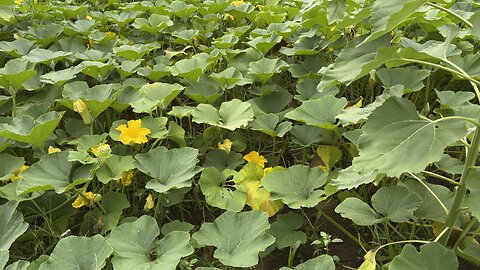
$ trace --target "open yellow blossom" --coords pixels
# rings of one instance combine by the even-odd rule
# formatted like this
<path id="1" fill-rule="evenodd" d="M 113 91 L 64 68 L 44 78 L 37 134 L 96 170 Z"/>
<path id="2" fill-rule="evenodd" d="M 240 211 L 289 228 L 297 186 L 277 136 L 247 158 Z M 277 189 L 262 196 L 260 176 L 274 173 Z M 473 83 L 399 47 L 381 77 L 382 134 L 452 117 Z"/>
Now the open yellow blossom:
<path id="1" fill-rule="evenodd" d="M 55 147 L 49 146 L 48 150 L 48 154 L 52 154 L 54 153 L 61 152 L 61 149 Z"/>
<path id="2" fill-rule="evenodd" d="M 20 168 L 13 173 L 13 176 L 12 176 L 8 179 L 12 182 L 14 182 L 22 178 L 23 177 L 19 176 L 19 174 L 29 168 L 30 167 L 26 165 L 22 165 Z"/>
<path id="3" fill-rule="evenodd" d="M 148 211 L 153 208 L 154 208 L 155 204 L 153 198 L 151 194 L 149 194 L 146 199 L 146 202 L 144 206 L 144 211 Z"/>
<path id="4" fill-rule="evenodd" d="M 118 126 L 116 129 L 117 130 L 121 132 L 119 139 L 122 143 L 127 145 L 134 144 L 141 144 L 146 143 L 149 139 L 145 136 L 151 133 L 151 131 L 147 128 L 142 128 L 141 125 L 141 120 L 132 120 L 128 121 L 128 126 L 124 124 Z"/>
<path id="5" fill-rule="evenodd" d="M 218 143 L 218 149 L 222 150 L 227 152 L 227 153 L 231 151 L 232 143 L 232 141 L 228 139 L 225 139 L 222 143 Z"/>
<path id="6" fill-rule="evenodd" d="M 255 151 L 251 151 L 251 152 L 243 157 L 245 160 L 251 163 L 255 163 L 259 165 L 260 165 L 263 169 L 265 165 L 264 165 L 267 161 L 264 156 L 260 155 L 259 153 Z"/>
<path id="7" fill-rule="evenodd" d="M 100 144 L 91 148 L 91 152 L 97 157 L 104 156 L 110 156 L 111 152 L 111 149 L 109 144 L 105 144 L 103 143 L 101 144 Z"/>
<path id="8" fill-rule="evenodd" d="M 127 170 L 129 171 L 124 171 L 120 180 L 120 182 L 123 186 L 127 186 L 131 185 L 133 176 L 133 170 Z"/>
<path id="9" fill-rule="evenodd" d="M 100 201 L 102 196 L 100 194 L 96 194 L 92 192 L 88 192 L 82 191 L 81 195 L 78 195 L 78 196 L 74 202 L 72 203 L 72 207 L 76 208 L 80 208 L 86 205 L 90 205 L 89 206 L 96 202 Z"/>
<path id="10" fill-rule="evenodd" d="M 234 1 L 231 3 L 235 6 L 239 6 L 244 4 L 246 3 L 242 0 L 238 0 L 240 1 Z"/>
<path id="11" fill-rule="evenodd" d="M 226 19 L 229 19 L 233 21 L 234 19 L 235 21 L 235 17 L 233 15 L 226 13 L 226 15 L 225 13 L 223 17 L 226 21 Z"/>

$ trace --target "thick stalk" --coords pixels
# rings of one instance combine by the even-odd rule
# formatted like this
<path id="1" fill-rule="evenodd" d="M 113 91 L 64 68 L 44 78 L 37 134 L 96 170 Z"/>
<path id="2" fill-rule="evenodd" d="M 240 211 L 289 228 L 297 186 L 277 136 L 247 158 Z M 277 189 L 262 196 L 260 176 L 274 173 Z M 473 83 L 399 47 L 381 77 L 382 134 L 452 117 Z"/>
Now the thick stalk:
<path id="1" fill-rule="evenodd" d="M 477 159 L 480 146 L 480 127 L 477 126 L 475 132 L 473 140 L 468 150 L 468 152 L 463 170 L 463 172 L 458 185 L 456 188 L 453 202 L 445 222 L 445 227 L 449 229 L 441 237 L 438 242 L 445 246 L 447 243 L 451 233 L 451 231 L 455 224 L 460 214 L 461 210 L 465 197 L 467 189 L 466 188 L 466 180 L 474 169 L 472 168 L 475 164 Z"/>

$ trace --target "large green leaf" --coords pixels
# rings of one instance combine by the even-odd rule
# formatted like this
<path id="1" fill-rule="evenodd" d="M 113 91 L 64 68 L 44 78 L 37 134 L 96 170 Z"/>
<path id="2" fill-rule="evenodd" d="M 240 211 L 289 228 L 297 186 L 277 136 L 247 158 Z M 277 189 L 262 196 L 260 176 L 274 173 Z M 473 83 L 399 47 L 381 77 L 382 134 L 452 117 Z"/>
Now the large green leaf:
<path id="1" fill-rule="evenodd" d="M 458 269 L 458 262 L 455 253 L 451 250 L 444 247 L 440 243 L 433 242 L 421 246 L 419 253 L 414 246 L 410 244 L 405 245 L 401 253 L 394 258 L 389 267 L 390 270 L 409 270 L 413 269 L 424 270 L 449 270 Z"/>
<path id="2" fill-rule="evenodd" d="M 198 153 L 198 149 L 187 147 L 173 149 L 169 150 L 162 146 L 155 148 L 144 154 L 136 154 L 134 165 L 141 171 L 153 178 L 144 186 L 148 189 L 152 189 L 160 193 L 164 193 L 171 189 L 178 189 L 188 187 L 190 187 L 192 183 L 192 178 L 202 169 L 196 166 Z"/>
<path id="3" fill-rule="evenodd" d="M 33 70 L 33 66 L 27 61 L 23 59 L 17 58 L 19 59 L 13 59 L 7 62 L 3 68 L 0 68 L 0 78 L 3 78 L 7 80 L 9 84 L 13 87 L 16 92 L 21 88 L 23 83 L 32 77 L 36 75 L 37 71 Z M 7 85 L 1 85 L 3 86 L 8 89 Z"/>
<path id="4" fill-rule="evenodd" d="M 39 161 L 30 166 L 30 168 L 21 174 L 22 178 L 19 181 L 17 188 L 17 194 L 46 190 L 54 190 L 58 193 L 62 193 L 72 188 L 77 185 L 90 181 L 92 177 L 92 173 L 90 171 L 91 167 L 85 166 L 80 167 L 71 173 L 73 163 L 68 161 L 69 151 L 63 151 L 61 152 L 55 153 L 43 156 Z"/>
<path id="5" fill-rule="evenodd" d="M 450 144 L 466 136 L 465 122 L 459 120 L 433 121 L 418 114 L 413 103 L 403 98 L 391 97 L 372 113 L 363 128 L 359 143 L 359 156 L 353 159 L 353 169 L 357 171 L 376 171 L 397 177 L 406 172 L 416 173 L 421 171 L 430 163 L 441 159 L 444 149 Z"/>
<path id="6" fill-rule="evenodd" d="M 96 235 L 92 237 L 86 237 L 70 236 L 62 239 L 58 242 L 49 259 L 40 266 L 39 270 L 81 269 L 84 270 L 101 270 L 105 266 L 107 258 L 112 254 L 113 250 L 106 242 L 103 236 L 99 235 Z"/>
<path id="7" fill-rule="evenodd" d="M 229 187 L 227 184 L 226 186 L 227 178 L 232 175 L 227 173 L 227 170 L 223 172 L 218 171 L 217 168 L 209 167 L 204 169 L 199 180 L 199 184 L 206 201 L 209 205 L 230 211 L 237 212 L 241 211 L 244 207 L 246 200 L 246 193 L 242 191 L 235 189 L 235 187 Z"/>
<path id="8" fill-rule="evenodd" d="M 26 231 L 28 227 L 28 223 L 24 222 L 23 215 L 15 209 L 17 208 L 18 202 L 10 201 L 0 206 L 0 251 L 8 251 L 13 242 L 21 235 Z M 1 257 L 0 259 L 0 265 L 1 263 Z M 8 259 L 8 252 L 7 257 Z"/>
<path id="9" fill-rule="evenodd" d="M 172 101 L 184 88 L 181 84 L 171 84 L 159 82 L 154 83 L 148 84 L 143 85 L 139 90 L 126 90 L 124 93 L 124 99 L 120 102 L 130 104 L 136 113 L 150 113 L 158 107 L 164 108 L 168 106 Z"/>
<path id="10" fill-rule="evenodd" d="M 284 70 L 290 66 L 285 61 L 278 58 L 262 58 L 259 60 L 254 62 L 250 62 L 248 69 L 248 73 L 253 75 L 259 79 L 260 81 L 265 82 L 275 74 L 281 73 Z"/>
<path id="11" fill-rule="evenodd" d="M 336 207 L 335 211 L 341 215 L 342 217 L 351 219 L 355 224 L 362 226 L 368 226 L 376 224 L 381 222 L 382 220 L 372 208 L 367 204 L 361 200 L 357 198 L 350 197 L 346 199 Z"/>
<path id="12" fill-rule="evenodd" d="M 326 129 L 333 130 L 337 127 L 334 123 L 336 119 L 336 117 L 340 112 L 347 104 L 346 98 L 341 98 L 339 99 L 331 95 L 327 95 L 319 99 L 303 101 L 302 105 L 287 113 L 284 117 L 298 121 L 304 122 L 308 125 L 315 126 Z"/>
<path id="13" fill-rule="evenodd" d="M 372 205 L 374 209 L 388 219 L 394 222 L 405 222 L 412 218 L 415 210 L 419 207 L 422 202 L 422 198 L 418 194 L 411 192 L 407 189 L 403 187 L 397 186 L 381 187 L 372 197 Z"/>
<path id="14" fill-rule="evenodd" d="M 410 68 L 392 68 L 388 69 L 384 67 L 376 72 L 382 83 L 386 88 L 390 88 L 396 85 L 402 85 L 406 93 L 410 92 L 419 91 L 424 87 L 423 80 L 428 77 L 431 73 L 427 70 Z"/>
<path id="15" fill-rule="evenodd" d="M 40 116 L 36 119 L 28 115 L 19 116 L 11 118 L 7 118 L 5 122 L 0 123 L 0 137 L 2 137 L 26 143 L 32 144 L 39 147 L 43 147 L 44 143 L 48 139 L 59 123 L 64 113 L 65 112 L 57 112 L 51 111 Z"/>
<path id="16" fill-rule="evenodd" d="M 301 264 L 300 264 L 293 268 L 283 267 L 279 269 L 281 270 L 311 270 L 315 269 L 322 270 L 335 270 L 335 263 L 332 257 L 328 255 L 321 255 L 317 257 L 309 260 Z"/>
<path id="17" fill-rule="evenodd" d="M 21 168 L 24 164 L 24 158 L 22 157 L 18 157 L 8 154 L 4 153 L 0 153 L 0 161 L 1 159 L 3 163 L 0 169 L 0 181 L 10 180 L 10 177 L 14 176 L 15 172 Z"/>
<path id="18" fill-rule="evenodd" d="M 323 171 L 318 168 L 312 168 L 302 165 L 295 165 L 285 170 L 277 170 L 270 173 L 263 177 L 262 181 L 262 185 L 270 192 L 270 196 L 272 200 L 280 199 L 291 208 L 298 209 L 302 207 L 313 207 L 323 200 L 324 191 L 319 189 L 322 186 L 327 182 L 327 175 L 323 173 Z"/>
<path id="19" fill-rule="evenodd" d="M 174 65 L 170 67 L 170 71 L 173 76 L 179 76 L 192 81 L 197 81 L 198 79 L 206 70 L 209 67 L 210 63 L 208 59 L 208 55 L 204 53 L 196 55 L 190 59 L 184 59 L 177 61 Z"/>
<path id="20" fill-rule="evenodd" d="M 302 244 L 305 244 L 307 240 L 307 236 L 305 232 L 299 230 L 303 225 L 304 221 L 302 216 L 294 212 L 289 212 L 288 214 L 278 215 L 276 221 L 271 224 L 271 228 L 266 232 L 276 238 L 275 245 L 280 249 L 287 247 L 294 247 L 298 241 Z"/>
<path id="21" fill-rule="evenodd" d="M 341 83 L 348 85 L 352 82 L 365 75 L 375 68 L 389 59 L 394 55 L 395 49 L 394 47 L 388 47 L 390 42 L 390 36 L 385 36 L 374 41 L 360 45 L 362 38 L 357 38 L 352 41 L 342 50 L 333 64 L 323 68 L 318 72 L 323 76 L 321 81 L 317 87 L 318 91 L 324 91 L 332 87 Z"/>
<path id="22" fill-rule="evenodd" d="M 338 189 L 350 189 L 355 188 L 363 184 L 373 183 L 378 178 L 376 173 L 373 171 L 364 171 L 356 172 L 351 166 L 346 168 L 339 171 L 337 178 L 333 179 L 331 183 Z"/>
<path id="23" fill-rule="evenodd" d="M 275 238 L 267 234 L 266 231 L 271 226 L 268 222 L 268 214 L 257 211 L 253 211 L 237 213 L 227 211 L 221 215 L 212 223 L 207 222 L 202 224 L 201 228 L 191 237 L 202 246 L 213 246 L 217 248 L 214 253 L 214 257 L 220 260 L 221 264 L 237 267 L 250 267 L 258 264 L 258 254 L 269 246 L 275 242 Z"/>
<path id="24" fill-rule="evenodd" d="M 127 198 L 127 196 L 123 193 L 119 193 L 110 191 L 105 194 L 102 197 L 101 203 L 105 211 L 103 217 L 103 221 L 104 225 L 102 228 L 102 232 L 104 233 L 111 230 L 117 226 L 119 220 L 123 210 L 131 206 Z"/>
<path id="25" fill-rule="evenodd" d="M 217 126 L 230 130 L 234 130 L 245 126 L 252 120 L 254 115 L 250 103 L 244 102 L 237 99 L 232 100 L 227 102 L 222 103 L 219 110 L 209 104 L 199 104 L 196 109 L 192 113 L 193 118 L 192 120 L 197 123 L 205 123 L 210 125 Z"/>
<path id="26" fill-rule="evenodd" d="M 98 180 L 103 183 L 106 184 L 112 180 L 118 181 L 122 177 L 122 173 L 126 171 L 134 169 L 135 167 L 133 164 L 134 159 L 130 156 L 121 156 L 113 155 L 105 160 L 96 171 L 96 175 Z"/>
<path id="27" fill-rule="evenodd" d="M 182 257 L 188 256 L 193 252 L 193 248 L 189 245 L 190 237 L 188 232 L 175 231 L 168 233 L 165 237 L 160 240 L 155 239 L 161 234 L 156 221 L 153 217 L 144 215 L 135 221 L 130 223 L 123 224 L 113 229 L 108 240 L 108 244 L 114 249 L 115 254 L 112 260 L 113 267 L 118 270 L 154 270 L 159 269 L 174 270 Z"/>
<path id="28" fill-rule="evenodd" d="M 372 16 L 371 21 L 373 25 L 372 34 L 363 42 L 368 42 L 373 40 L 377 38 L 390 31 L 400 24 L 408 19 L 414 12 L 424 4 L 429 0 L 378 0 L 373 3 L 372 9 Z"/>

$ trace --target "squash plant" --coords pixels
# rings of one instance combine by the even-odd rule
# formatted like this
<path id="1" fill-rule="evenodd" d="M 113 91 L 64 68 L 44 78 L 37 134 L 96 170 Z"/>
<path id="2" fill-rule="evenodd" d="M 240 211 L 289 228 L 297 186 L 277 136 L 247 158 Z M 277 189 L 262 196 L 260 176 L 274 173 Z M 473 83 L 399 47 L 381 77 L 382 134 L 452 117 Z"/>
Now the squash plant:
<path id="1" fill-rule="evenodd" d="M 479 54 L 480 4 L 470 0 L 345 0 L 339 1 L 275 0 L 156 0 L 134 1 L 110 0 L 0 0 L 0 269 L 246 269 L 336 269 L 470 269 L 480 266 L 479 222 L 480 174 L 477 163 L 480 144 L 480 58 Z M 329 234 L 348 242 L 342 249 L 353 249 L 364 259 L 349 261 Z"/>

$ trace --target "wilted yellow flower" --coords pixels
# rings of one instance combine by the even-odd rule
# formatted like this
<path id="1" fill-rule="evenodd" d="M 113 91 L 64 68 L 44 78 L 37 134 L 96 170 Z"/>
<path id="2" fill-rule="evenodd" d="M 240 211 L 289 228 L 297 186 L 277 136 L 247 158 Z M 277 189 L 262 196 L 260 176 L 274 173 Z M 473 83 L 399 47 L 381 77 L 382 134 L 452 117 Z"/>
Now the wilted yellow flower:
<path id="1" fill-rule="evenodd" d="M 227 153 L 231 151 L 232 143 L 232 141 L 228 139 L 225 139 L 222 143 L 218 143 L 218 149 L 226 151 Z"/>
<path id="2" fill-rule="evenodd" d="M 260 155 L 259 153 L 255 151 L 251 151 L 251 152 L 243 157 L 245 160 L 251 163 L 255 163 L 259 165 L 263 168 L 264 168 L 264 165 L 267 161 L 264 156 Z"/>
<path id="3" fill-rule="evenodd" d="M 14 172 L 13 176 L 12 176 L 8 179 L 12 182 L 14 182 L 22 178 L 19 174 L 29 168 L 30 167 L 26 165 L 22 165 L 19 169 Z"/>
<path id="4" fill-rule="evenodd" d="M 47 149 L 48 153 L 48 154 L 52 154 L 54 153 L 61 152 L 61 149 L 55 147 L 49 146 L 48 151 Z"/>
<path id="5" fill-rule="evenodd" d="M 73 101 L 73 110 L 81 115 L 83 121 L 86 125 L 90 125 L 92 122 L 92 117 L 88 108 L 86 104 L 80 99 Z"/>
<path id="6" fill-rule="evenodd" d="M 146 136 L 147 135 L 151 133 L 151 131 L 147 128 L 142 128 L 141 125 L 141 120 L 131 120 L 129 121 L 128 122 L 128 126 L 124 124 L 118 126 L 116 129 L 117 130 L 121 132 L 119 139 L 122 143 L 127 145 L 132 144 L 142 144 L 147 142 L 148 140 Z"/>
<path id="7" fill-rule="evenodd" d="M 124 171 L 120 180 L 120 182 L 123 186 L 127 186 L 131 185 L 133 176 L 133 170 L 127 170 L 129 171 Z"/>
<path id="8" fill-rule="evenodd" d="M 101 144 L 100 144 L 91 148 L 91 152 L 97 157 L 104 156 L 110 156 L 111 152 L 111 149 L 109 144 L 105 144 L 103 143 Z"/>
<path id="9" fill-rule="evenodd" d="M 84 18 L 87 20 L 91 20 L 94 19 L 90 16 L 88 15 Z"/>
<path id="10" fill-rule="evenodd" d="M 88 192 L 82 191 L 81 195 L 78 195 L 78 196 L 74 202 L 72 203 L 72 207 L 77 208 L 79 208 L 86 205 L 91 205 L 96 202 L 100 201 L 102 196 L 100 194 L 96 194 L 92 192 Z"/>
<path id="11" fill-rule="evenodd" d="M 238 0 L 240 1 L 234 1 L 231 3 L 235 6 L 239 6 L 244 4 L 246 3 L 242 0 Z"/>
<path id="12" fill-rule="evenodd" d="M 224 14 L 223 18 L 225 19 L 229 19 L 233 21 L 234 19 L 235 21 L 235 17 L 232 15 L 227 13 L 225 14 Z"/>
<path id="13" fill-rule="evenodd" d="M 154 208 L 155 204 L 153 200 L 153 198 L 151 194 L 149 194 L 146 199 L 146 202 L 144 206 L 144 211 L 148 211 L 153 208 Z"/>

